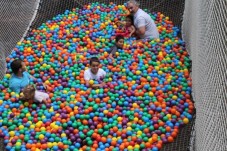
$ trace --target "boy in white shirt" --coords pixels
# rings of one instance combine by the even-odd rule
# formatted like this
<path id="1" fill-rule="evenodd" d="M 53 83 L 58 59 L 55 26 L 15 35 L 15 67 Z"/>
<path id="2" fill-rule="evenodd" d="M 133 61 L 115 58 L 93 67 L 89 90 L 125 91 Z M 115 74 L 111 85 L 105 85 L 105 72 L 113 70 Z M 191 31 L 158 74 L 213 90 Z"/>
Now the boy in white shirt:
<path id="1" fill-rule="evenodd" d="M 99 68 L 100 62 L 98 58 L 96 57 L 92 57 L 90 60 L 90 68 L 86 70 L 85 70 L 84 74 L 84 78 L 86 82 L 86 84 L 91 86 L 92 88 L 96 88 L 104 86 L 105 83 L 102 81 L 105 76 L 106 76 L 106 72 L 103 69 Z M 89 82 L 90 80 L 94 80 L 101 81 L 101 84 L 90 84 Z"/>

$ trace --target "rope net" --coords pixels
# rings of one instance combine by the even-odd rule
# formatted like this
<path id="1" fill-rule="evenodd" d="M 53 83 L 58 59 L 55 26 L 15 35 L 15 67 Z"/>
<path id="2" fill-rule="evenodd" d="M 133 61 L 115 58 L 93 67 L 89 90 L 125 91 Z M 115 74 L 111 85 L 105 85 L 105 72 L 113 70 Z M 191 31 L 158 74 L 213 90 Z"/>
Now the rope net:
<path id="1" fill-rule="evenodd" d="M 226 61 L 227 57 L 227 24 L 226 20 L 227 16 L 227 1 L 219 0 L 212 0 L 204 1 L 201 0 L 197 1 L 186 1 L 182 28 L 183 38 L 186 42 L 188 50 L 190 54 L 192 62 L 192 70 L 193 90 L 192 94 L 195 102 L 196 111 L 195 132 L 194 148 L 198 151 L 209 151 L 218 150 L 222 151 L 227 150 L 227 135 L 226 126 L 227 110 L 226 106 L 227 102 L 227 89 L 226 85 L 227 81 L 227 71 L 226 73 L 227 63 Z"/>
<path id="2" fill-rule="evenodd" d="M 6 70 L 5 57 L 6 57 L 10 54 L 12 50 L 16 45 L 17 42 L 20 41 L 23 36 L 27 30 L 32 20 L 34 14 L 38 5 L 38 1 L 36 0 L 19 0 L 21 1 L 15 0 L 1 0 L 0 3 L 0 17 L 1 21 L 0 26 L 0 80 L 4 75 Z"/>

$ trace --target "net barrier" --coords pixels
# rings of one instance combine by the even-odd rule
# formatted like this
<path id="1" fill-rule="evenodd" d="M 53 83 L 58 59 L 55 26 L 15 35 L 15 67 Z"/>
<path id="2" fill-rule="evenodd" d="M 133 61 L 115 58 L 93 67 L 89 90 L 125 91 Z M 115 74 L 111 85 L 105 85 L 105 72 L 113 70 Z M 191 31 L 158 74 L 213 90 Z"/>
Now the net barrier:
<path id="1" fill-rule="evenodd" d="M 39 1 L 40 0 L 19 0 L 21 1 L 15 0 L 1 0 L 0 3 L 0 17 L 1 21 L 0 26 L 0 79 L 4 76 L 6 68 L 5 59 L 12 51 L 13 49 L 20 40 L 25 36 L 26 32 L 29 28 L 32 21 L 34 17 L 35 12 L 36 12 Z"/>
<path id="2" fill-rule="evenodd" d="M 187 49 L 190 54 L 192 62 L 192 93 L 195 103 L 196 111 L 195 130 L 194 130 L 191 150 L 202 151 L 227 151 L 227 133 L 226 129 L 227 125 L 227 106 L 226 108 L 227 100 L 227 74 L 226 70 L 227 66 L 227 16 L 227 1 L 223 0 L 209 0 L 205 1 L 201 0 L 185 1 L 185 8 L 182 26 L 182 35 L 187 45 L 186 44 Z"/>

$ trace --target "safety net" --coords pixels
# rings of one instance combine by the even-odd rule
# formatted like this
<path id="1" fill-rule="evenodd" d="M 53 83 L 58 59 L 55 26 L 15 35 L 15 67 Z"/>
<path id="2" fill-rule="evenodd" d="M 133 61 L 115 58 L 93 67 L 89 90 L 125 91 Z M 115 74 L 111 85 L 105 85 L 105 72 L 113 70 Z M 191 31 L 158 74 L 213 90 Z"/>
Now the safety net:
<path id="1" fill-rule="evenodd" d="M 26 33 L 26 32 L 30 26 L 33 19 L 39 3 L 39 0 L 19 0 L 21 1 L 15 0 L 1 0 L 0 3 L 0 17 L 1 21 L 0 26 L 0 80 L 4 75 L 6 70 L 5 57 L 6 57 L 11 53 L 13 49 L 16 45 Z"/>
<path id="2" fill-rule="evenodd" d="M 227 121 L 227 106 L 226 108 L 227 100 L 227 74 L 226 70 L 227 66 L 227 20 L 227 1 L 223 0 L 198 0 L 194 1 L 186 1 L 182 29 L 183 38 L 186 42 L 188 51 L 189 51 L 192 62 L 192 74 L 193 90 L 192 94 L 195 102 L 196 111 L 196 116 L 193 141 L 191 150 L 204 151 L 214 151 L 218 150 L 222 151 L 227 150 L 227 133 L 226 129 Z"/>

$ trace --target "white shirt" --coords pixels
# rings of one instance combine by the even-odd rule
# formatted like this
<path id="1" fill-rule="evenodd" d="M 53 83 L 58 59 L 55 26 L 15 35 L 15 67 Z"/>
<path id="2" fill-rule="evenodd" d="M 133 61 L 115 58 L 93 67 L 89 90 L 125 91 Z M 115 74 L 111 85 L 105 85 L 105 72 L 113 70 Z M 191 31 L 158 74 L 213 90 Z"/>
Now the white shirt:
<path id="1" fill-rule="evenodd" d="M 87 80 L 93 80 L 93 79 L 98 80 L 102 77 L 105 77 L 106 76 L 106 72 L 102 69 L 100 67 L 97 73 L 98 74 L 94 74 L 92 73 L 90 68 L 86 70 L 85 69 L 84 75 L 84 79 Z"/>
<path id="2" fill-rule="evenodd" d="M 153 19 L 151 18 L 149 14 L 148 14 L 144 11 L 142 9 L 138 9 L 138 10 L 134 15 L 134 25 L 137 29 L 141 27 L 145 26 L 145 33 L 144 35 L 140 35 L 140 38 L 144 39 L 149 38 L 159 38 L 159 34 L 155 23 Z"/>
<path id="3" fill-rule="evenodd" d="M 36 102 L 40 102 L 40 103 L 44 101 L 42 100 L 45 100 L 49 98 L 49 95 L 46 93 L 39 91 L 36 90 L 35 93 L 34 99 Z"/>

